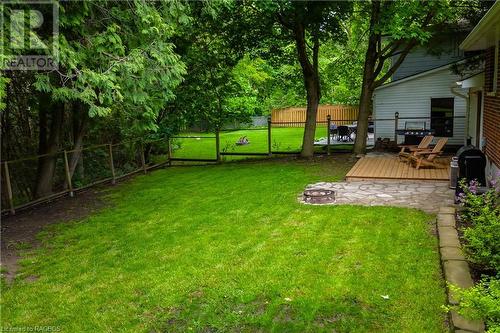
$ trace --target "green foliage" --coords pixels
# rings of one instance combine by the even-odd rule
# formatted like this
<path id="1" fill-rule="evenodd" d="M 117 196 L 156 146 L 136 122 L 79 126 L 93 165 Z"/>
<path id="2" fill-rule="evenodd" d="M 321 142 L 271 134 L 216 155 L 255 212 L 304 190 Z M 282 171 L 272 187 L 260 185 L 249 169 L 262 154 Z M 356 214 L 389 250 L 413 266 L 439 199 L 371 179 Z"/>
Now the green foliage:
<path id="1" fill-rule="evenodd" d="M 498 179 L 491 182 L 492 186 L 485 194 L 478 194 L 478 182 L 474 180 L 467 184 L 464 179 L 459 184 L 464 193 L 460 194 L 459 199 L 463 207 L 460 213 L 460 217 L 466 226 L 462 229 L 465 242 L 464 246 L 469 260 L 494 275 L 500 272 L 500 208 L 499 204 L 500 196 Z M 484 319 L 488 327 L 488 332 L 500 333 L 500 280 L 498 276 L 483 277 L 480 283 L 469 289 L 460 289 L 452 286 L 452 289 L 459 295 L 459 305 L 450 307 L 469 318 L 476 319 Z"/>
<path id="2" fill-rule="evenodd" d="M 459 300 L 459 305 L 447 307 L 450 310 L 456 310 L 465 317 L 473 319 L 481 319 L 485 320 L 487 327 L 487 333 L 500 333 L 500 278 L 495 278 L 493 277 L 484 279 L 475 286 L 468 289 L 462 289 L 452 286 L 451 287 L 456 294 Z"/>
<path id="3" fill-rule="evenodd" d="M 4 110 L 6 106 L 5 100 L 6 98 L 6 88 L 8 84 L 10 81 L 8 78 L 1 75 L 0 76 L 0 112 Z"/>
<path id="4" fill-rule="evenodd" d="M 167 102 L 174 98 L 173 90 L 182 80 L 186 72 L 185 66 L 176 53 L 172 38 L 190 23 L 187 6 L 180 1 L 158 2 L 130 1 L 100 1 L 60 2 L 58 70 L 42 72 L 31 72 L 35 77 L 33 88 L 38 91 L 50 94 L 52 102 L 77 104 L 83 105 L 91 117 L 104 118 L 109 116 L 120 117 L 126 121 L 128 125 L 123 129 L 136 134 L 156 130 L 155 120 L 160 110 L 164 108 Z M 6 49 L 11 53 L 15 50 Z"/>
<path id="5" fill-rule="evenodd" d="M 460 196 L 460 200 L 463 206 L 461 213 L 461 217 L 468 226 L 463 229 L 463 235 L 465 242 L 465 248 L 467 252 L 469 260 L 487 269 L 500 270 L 500 208 L 499 203 L 500 197 L 500 193 L 497 188 L 492 188 L 483 194 L 477 194 L 477 182 L 473 181 L 468 185 L 462 180 L 460 185 L 464 192 Z"/>
<path id="6" fill-rule="evenodd" d="M 322 86 L 322 104 L 346 104 L 355 105 L 359 103 L 359 98 L 361 91 L 363 73 L 364 59 L 366 51 L 367 41 L 366 29 L 367 23 L 365 19 L 358 16 L 361 14 L 355 11 L 349 19 L 343 22 L 343 28 L 346 32 L 347 37 L 345 43 L 332 42 L 328 42 L 324 44 L 319 60 Z"/>

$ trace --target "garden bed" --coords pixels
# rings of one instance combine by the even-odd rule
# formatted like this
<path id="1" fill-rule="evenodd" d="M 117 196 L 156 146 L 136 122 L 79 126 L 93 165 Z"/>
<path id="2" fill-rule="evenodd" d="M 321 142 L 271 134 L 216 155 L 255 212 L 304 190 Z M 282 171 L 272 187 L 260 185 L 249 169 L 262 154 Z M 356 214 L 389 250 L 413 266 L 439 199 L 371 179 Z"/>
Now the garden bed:
<path id="1" fill-rule="evenodd" d="M 458 198 L 461 207 L 455 216 L 457 221 L 457 237 L 471 268 L 471 274 L 474 281 L 474 287 L 471 280 L 470 285 L 457 285 L 452 288 L 457 302 L 450 308 L 469 319 L 485 319 L 487 332 L 498 332 L 500 328 L 500 199 L 500 189 L 497 182 L 493 181 L 489 190 L 485 192 L 478 192 L 478 184 L 475 180 L 467 184 L 461 182 L 460 186 L 463 191 Z"/>

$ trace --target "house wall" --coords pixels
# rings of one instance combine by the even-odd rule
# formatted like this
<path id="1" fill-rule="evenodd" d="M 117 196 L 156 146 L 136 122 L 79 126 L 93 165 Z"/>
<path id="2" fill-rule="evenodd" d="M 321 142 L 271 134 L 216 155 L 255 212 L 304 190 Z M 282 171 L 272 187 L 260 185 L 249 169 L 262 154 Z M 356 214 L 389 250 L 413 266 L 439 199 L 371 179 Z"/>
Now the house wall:
<path id="1" fill-rule="evenodd" d="M 444 69 L 413 79 L 388 86 L 382 86 L 375 91 L 373 103 L 373 113 L 376 120 L 375 125 L 375 138 L 389 138 L 394 141 L 394 135 L 395 125 L 393 120 L 378 120 L 381 119 L 393 119 L 395 112 L 399 112 L 400 118 L 423 117 L 429 117 L 429 119 L 400 119 L 399 124 L 399 128 L 404 128 L 404 121 L 426 121 L 426 128 L 430 128 L 431 98 L 443 98 L 454 97 L 454 116 L 459 118 L 454 120 L 454 136 L 449 138 L 449 144 L 462 145 L 465 143 L 466 107 L 466 99 L 453 95 L 450 89 L 456 82 L 460 80 L 459 76 L 452 74 L 448 68 Z M 404 140 L 404 136 L 398 136 L 397 142 L 400 143 Z M 464 89 L 456 89 L 457 92 L 466 93 Z"/>
<path id="2" fill-rule="evenodd" d="M 497 75 L 497 91 L 493 92 L 494 65 L 495 47 L 492 47 L 486 50 L 485 63 L 485 88 L 483 120 L 483 133 L 486 140 L 485 151 L 490 163 L 496 164 L 489 166 L 493 174 L 500 166 L 500 84 L 500 75 Z"/>
<path id="3" fill-rule="evenodd" d="M 439 44 L 439 46 L 434 46 L 442 49 L 441 53 L 437 55 L 428 53 L 428 47 L 420 46 L 414 48 L 408 55 L 392 77 L 393 81 L 398 80 L 413 75 L 458 61 L 464 58 L 463 51 L 458 48 L 459 42 L 465 37 L 464 34 L 459 34 L 455 36 L 450 36 L 439 41 L 435 41 L 435 44 Z M 393 62 L 397 60 L 398 54 L 392 58 Z"/>

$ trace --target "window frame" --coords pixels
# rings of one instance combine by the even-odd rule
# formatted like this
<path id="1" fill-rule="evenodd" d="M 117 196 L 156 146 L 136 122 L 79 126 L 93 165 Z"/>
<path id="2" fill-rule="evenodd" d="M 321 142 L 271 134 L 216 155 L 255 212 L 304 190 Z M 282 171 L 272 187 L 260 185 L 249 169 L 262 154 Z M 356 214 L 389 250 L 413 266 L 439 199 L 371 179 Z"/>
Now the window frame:
<path id="1" fill-rule="evenodd" d="M 454 136 L 455 128 L 454 120 L 455 114 L 455 97 L 446 96 L 448 97 L 430 97 L 430 109 L 429 107 L 430 114 L 430 129 L 434 131 L 434 135 L 438 137 L 448 137 L 450 138 Z M 452 117 L 443 117 L 443 124 L 436 124 L 435 118 L 442 118 L 440 117 L 433 117 L 433 100 L 451 100 L 452 110 L 451 108 L 452 113 Z M 451 118 L 451 133 L 446 133 L 446 127 L 450 128 L 444 124 L 447 118 Z M 435 126 L 437 125 L 442 128 L 442 132 L 437 132 Z"/>

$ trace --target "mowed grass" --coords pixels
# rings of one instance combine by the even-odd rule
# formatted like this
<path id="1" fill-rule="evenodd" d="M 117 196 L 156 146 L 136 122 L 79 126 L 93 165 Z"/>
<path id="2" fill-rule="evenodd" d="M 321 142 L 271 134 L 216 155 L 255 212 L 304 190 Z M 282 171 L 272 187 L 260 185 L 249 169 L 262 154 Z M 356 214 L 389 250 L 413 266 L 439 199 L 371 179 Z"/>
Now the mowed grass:
<path id="1" fill-rule="evenodd" d="M 309 182 L 340 180 L 353 163 L 346 157 L 324 158 L 308 162 L 290 159 L 258 161 L 194 167 L 172 167 L 139 177 L 110 191 L 111 206 L 81 221 L 52 227 L 41 236 L 45 244 L 24 259 L 22 274 L 9 286 L 3 285 L 2 302 L 2 326 L 59 326 L 62 332 L 397 332 L 446 332 L 442 307 L 446 298 L 440 271 L 436 237 L 431 234 L 431 216 L 416 210 L 386 207 L 334 206 L 311 206 L 298 203 L 297 196 Z"/>
<path id="2" fill-rule="evenodd" d="M 246 129 L 220 132 L 220 146 L 221 152 L 236 153 L 268 153 L 268 132 L 266 127 L 261 129 Z M 179 136 L 186 136 L 203 137 L 201 138 L 186 138 L 174 139 L 173 149 L 173 157 L 182 158 L 191 158 L 216 159 L 216 151 L 214 133 L 201 133 L 189 132 L 180 134 Z M 272 127 L 271 136 L 271 148 L 273 152 L 300 152 L 302 145 L 304 127 Z M 315 139 L 327 138 L 327 131 L 325 125 L 319 124 L 316 129 Z M 331 151 L 348 151 L 352 150 L 353 145 L 331 145 Z M 251 158 L 251 156 L 225 156 L 224 160 L 237 160 Z M 242 136 L 246 136 L 250 143 L 246 145 L 236 145 L 236 143 Z M 326 146 L 317 146 L 315 151 L 322 152 L 326 152 Z"/>

